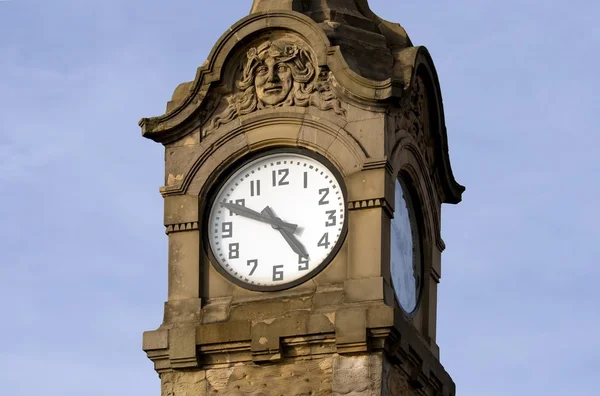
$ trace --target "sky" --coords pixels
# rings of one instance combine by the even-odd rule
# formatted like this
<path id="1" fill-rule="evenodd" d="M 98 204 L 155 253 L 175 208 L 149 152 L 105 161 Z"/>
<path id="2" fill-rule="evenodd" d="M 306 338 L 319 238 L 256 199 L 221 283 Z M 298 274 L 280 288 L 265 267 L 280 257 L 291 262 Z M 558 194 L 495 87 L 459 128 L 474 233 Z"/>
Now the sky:
<path id="1" fill-rule="evenodd" d="M 162 114 L 176 85 L 192 79 L 221 33 L 249 12 L 252 0 L 203 1 L 197 0 L 11 1 L 0 1 L 0 220 L 0 299 L 5 304 L 0 318 L 0 381 L 4 394 L 14 396 L 41 394 L 48 396 L 160 395 L 159 379 L 141 348 L 142 331 L 155 329 L 161 323 L 167 283 L 167 241 L 162 223 L 163 146 L 141 137 L 138 119 Z M 598 204 L 600 171 L 599 44 L 599 1 L 511 0 L 502 1 L 370 0 L 371 7 L 380 17 L 403 24 L 415 45 L 426 45 L 434 60 L 442 87 L 452 166 L 457 181 L 467 187 L 460 205 L 443 205 L 442 231 L 447 248 L 443 255 L 438 312 L 438 338 L 442 363 L 457 384 L 457 396 L 545 395 L 596 396 L 600 358 L 600 218 Z"/>

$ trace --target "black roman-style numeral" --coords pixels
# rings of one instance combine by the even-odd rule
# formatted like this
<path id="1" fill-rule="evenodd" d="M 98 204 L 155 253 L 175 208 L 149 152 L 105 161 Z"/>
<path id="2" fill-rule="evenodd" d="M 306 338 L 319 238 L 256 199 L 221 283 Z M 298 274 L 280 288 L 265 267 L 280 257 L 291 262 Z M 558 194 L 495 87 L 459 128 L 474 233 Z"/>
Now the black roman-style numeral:
<path id="1" fill-rule="evenodd" d="M 239 243 L 232 243 L 228 245 L 229 249 L 229 259 L 238 259 L 239 257 Z"/>
<path id="2" fill-rule="evenodd" d="M 326 199 L 329 193 L 329 188 L 323 188 L 318 190 L 319 195 L 323 195 L 322 196 L 319 201 L 319 205 L 325 205 L 329 204 L 329 201 L 327 200 Z"/>
<path id="3" fill-rule="evenodd" d="M 260 180 L 256 180 L 255 182 L 254 180 L 250 182 L 250 186 L 251 196 L 260 196 Z"/>
<path id="4" fill-rule="evenodd" d="M 326 221 L 325 226 L 328 227 L 335 226 L 336 224 L 337 219 L 336 216 L 336 210 L 329 210 L 325 212 L 328 216 L 328 220 Z"/>
<path id="5" fill-rule="evenodd" d="M 247 266 L 252 266 L 252 268 L 249 274 L 249 276 L 252 276 L 256 269 L 258 265 L 258 260 L 256 259 L 252 260 L 248 260 L 247 262 Z"/>
<path id="6" fill-rule="evenodd" d="M 319 247 L 325 247 L 327 250 L 331 244 L 328 239 L 329 233 L 327 232 L 323 234 L 317 245 Z"/>
<path id="7" fill-rule="evenodd" d="M 280 169 L 276 172 L 274 169 L 272 172 L 272 185 L 274 186 L 278 186 L 289 185 L 289 181 L 286 181 L 286 177 L 287 178 L 289 174 L 289 169 L 287 168 L 283 168 L 285 169 Z M 280 176 L 279 180 L 277 182 L 277 176 Z"/>

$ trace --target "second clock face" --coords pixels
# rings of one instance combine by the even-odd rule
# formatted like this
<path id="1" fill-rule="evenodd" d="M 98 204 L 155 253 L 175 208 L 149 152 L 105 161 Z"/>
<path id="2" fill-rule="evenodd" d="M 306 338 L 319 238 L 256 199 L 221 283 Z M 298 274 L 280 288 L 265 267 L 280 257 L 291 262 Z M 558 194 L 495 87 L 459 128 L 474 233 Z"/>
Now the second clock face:
<path id="1" fill-rule="evenodd" d="M 396 296 L 401 306 L 407 314 L 412 314 L 415 310 L 417 306 L 420 293 L 422 278 L 422 271 L 420 257 L 420 250 L 418 232 L 414 219 L 411 219 L 412 211 L 407 199 L 406 192 L 399 180 L 396 180 L 395 189 L 395 206 L 394 217 L 391 222 L 391 230 L 390 239 L 391 253 L 390 257 L 392 282 Z"/>
<path id="2" fill-rule="evenodd" d="M 345 236 L 346 203 L 343 184 L 337 172 L 315 154 L 279 151 L 252 160 L 230 175 L 217 193 L 212 203 L 207 226 L 208 240 L 217 269 L 243 287 L 255 290 L 281 290 L 295 285 L 313 276 L 325 266 L 337 252 Z"/>

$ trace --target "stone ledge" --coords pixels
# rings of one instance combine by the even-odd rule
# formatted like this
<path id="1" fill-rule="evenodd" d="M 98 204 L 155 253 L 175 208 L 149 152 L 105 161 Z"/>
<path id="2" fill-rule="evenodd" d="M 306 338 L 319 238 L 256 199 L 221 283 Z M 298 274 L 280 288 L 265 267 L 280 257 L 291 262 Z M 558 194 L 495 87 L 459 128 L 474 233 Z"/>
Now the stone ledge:
<path id="1" fill-rule="evenodd" d="M 284 317 L 251 321 L 231 321 L 193 327 L 147 332 L 144 336 L 144 349 L 150 359 L 154 361 L 156 371 L 162 373 L 183 370 L 204 370 L 235 367 L 240 364 L 261 365 L 267 363 L 320 359 L 335 356 L 350 356 L 383 353 L 414 392 L 424 392 L 429 395 L 444 396 L 455 396 L 455 386 L 450 377 L 425 343 L 410 324 L 394 313 L 394 309 L 381 303 L 365 304 L 348 304 L 342 309 L 318 313 L 303 311 L 292 312 Z"/>
<path id="2" fill-rule="evenodd" d="M 173 233 L 177 232 L 190 231 L 194 231 L 199 229 L 198 222 L 189 222 L 187 223 L 182 223 L 178 224 L 168 225 L 165 228 L 165 232 L 167 235 Z"/>
<path id="3" fill-rule="evenodd" d="M 364 199 L 366 200 L 348 201 L 348 210 L 351 211 L 376 208 L 381 208 L 385 210 L 388 214 L 393 214 L 393 209 L 391 205 L 387 201 L 385 198 L 381 197 L 382 198 Z"/>

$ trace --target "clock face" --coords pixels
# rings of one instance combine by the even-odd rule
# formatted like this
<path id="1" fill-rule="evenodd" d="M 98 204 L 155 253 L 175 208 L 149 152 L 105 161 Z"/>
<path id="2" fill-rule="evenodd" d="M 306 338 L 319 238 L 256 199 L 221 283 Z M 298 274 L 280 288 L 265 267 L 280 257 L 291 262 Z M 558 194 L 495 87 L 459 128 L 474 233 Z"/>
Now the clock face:
<path id="1" fill-rule="evenodd" d="M 232 281 L 248 289 L 264 291 L 280 290 L 294 286 L 317 274 L 333 257 L 340 248 L 346 233 L 346 208 L 345 189 L 339 173 L 321 157 L 309 151 L 276 150 L 249 161 L 228 177 L 218 191 L 212 202 L 207 225 L 207 237 L 215 267 Z"/>
<path id="2" fill-rule="evenodd" d="M 410 201 L 406 191 L 399 180 L 396 180 L 395 189 L 395 206 L 394 217 L 391 222 L 391 234 L 390 238 L 391 254 L 391 274 L 393 287 L 397 298 L 402 308 L 409 314 L 414 312 L 417 306 L 420 293 L 422 278 L 422 270 L 418 232 L 414 219 L 410 217 L 413 215 L 412 208 L 409 203 Z"/>

